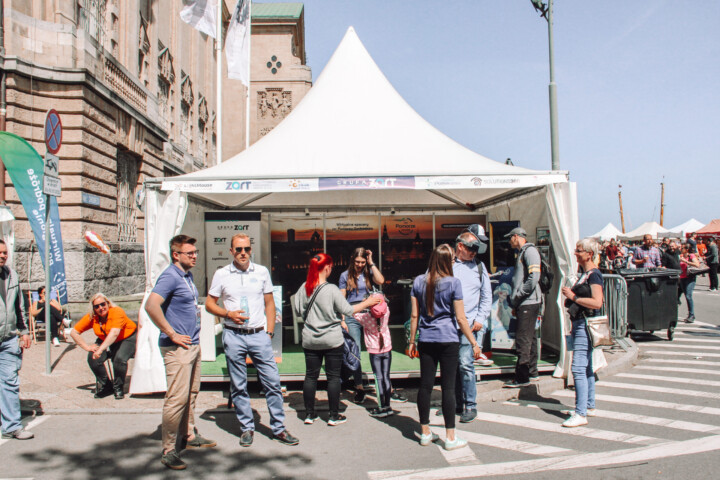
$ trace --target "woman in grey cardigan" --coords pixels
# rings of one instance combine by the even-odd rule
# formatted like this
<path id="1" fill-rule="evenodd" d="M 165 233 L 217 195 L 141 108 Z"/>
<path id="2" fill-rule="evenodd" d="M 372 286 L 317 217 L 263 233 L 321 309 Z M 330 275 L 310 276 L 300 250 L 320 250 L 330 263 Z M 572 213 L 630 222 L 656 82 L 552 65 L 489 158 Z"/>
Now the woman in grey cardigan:
<path id="1" fill-rule="evenodd" d="M 305 424 L 311 424 L 318 418 L 315 412 L 315 397 L 320 370 L 324 358 L 328 385 L 329 418 L 328 425 L 335 426 L 345 422 L 347 418 L 339 413 L 341 379 L 340 374 L 343 361 L 344 342 L 341 325 L 341 319 L 379 303 L 381 299 L 377 296 L 372 296 L 351 307 L 336 285 L 327 283 L 327 277 L 332 273 L 333 261 L 329 255 L 321 253 L 312 257 L 308 268 L 307 279 L 295 295 L 293 308 L 304 320 L 305 324 L 302 335 L 302 345 L 304 350 L 306 363 L 306 374 L 303 386 L 303 395 L 306 411 Z"/>

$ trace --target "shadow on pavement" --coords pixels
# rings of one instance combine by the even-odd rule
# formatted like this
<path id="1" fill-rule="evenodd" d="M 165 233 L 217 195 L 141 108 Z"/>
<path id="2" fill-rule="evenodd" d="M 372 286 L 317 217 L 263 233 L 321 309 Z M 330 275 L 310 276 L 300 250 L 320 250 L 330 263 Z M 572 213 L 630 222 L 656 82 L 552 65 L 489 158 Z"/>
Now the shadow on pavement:
<path id="1" fill-rule="evenodd" d="M 286 474 L 306 467 L 313 461 L 310 457 L 299 453 L 288 452 L 281 456 L 273 455 L 264 456 L 248 449 L 230 455 L 218 449 L 200 449 L 182 451 L 181 458 L 189 465 L 186 471 L 170 471 L 160 463 L 160 426 L 150 435 L 131 436 L 96 444 L 90 449 L 83 451 L 67 451 L 61 448 L 49 448 L 39 451 L 19 454 L 22 459 L 39 478 L 101 478 L 106 480 L 150 477 L 159 478 L 242 478 L 243 474 L 258 479 L 287 479 L 296 478 L 291 474 Z"/>

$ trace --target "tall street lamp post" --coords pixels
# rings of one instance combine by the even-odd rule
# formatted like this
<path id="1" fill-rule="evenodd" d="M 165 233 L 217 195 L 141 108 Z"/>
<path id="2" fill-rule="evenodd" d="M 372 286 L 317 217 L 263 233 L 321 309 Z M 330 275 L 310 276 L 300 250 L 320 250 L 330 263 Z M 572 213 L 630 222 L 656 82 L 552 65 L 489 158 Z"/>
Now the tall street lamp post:
<path id="1" fill-rule="evenodd" d="M 557 88 L 554 78 L 554 62 L 553 39 L 553 0 L 548 0 L 547 5 L 541 0 L 530 0 L 536 11 L 540 12 L 541 17 L 545 18 L 548 24 L 549 52 L 549 71 L 550 75 L 549 90 L 550 116 L 551 144 L 551 148 L 552 170 L 559 170 L 559 147 L 557 117 Z"/>

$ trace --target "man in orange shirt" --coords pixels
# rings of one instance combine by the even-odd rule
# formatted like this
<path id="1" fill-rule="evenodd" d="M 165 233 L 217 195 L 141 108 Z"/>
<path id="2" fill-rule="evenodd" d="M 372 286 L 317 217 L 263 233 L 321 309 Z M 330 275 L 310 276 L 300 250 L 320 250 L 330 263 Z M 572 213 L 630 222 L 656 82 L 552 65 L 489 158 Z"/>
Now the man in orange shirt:
<path id="1" fill-rule="evenodd" d="M 122 308 L 115 306 L 102 292 L 92 296 L 91 303 L 92 311 L 83 317 L 72 329 L 71 336 L 79 346 L 88 352 L 87 361 L 96 378 L 96 385 L 95 398 L 103 398 L 113 393 L 117 400 L 124 398 L 124 385 L 127 372 L 127 364 L 130 358 L 134 357 L 136 346 L 136 335 L 137 327 L 136 323 L 129 319 Z M 87 344 L 79 334 L 92 328 L 98 338 L 94 344 Z M 113 360 L 114 382 L 110 383 L 104 364 L 109 359 Z"/>

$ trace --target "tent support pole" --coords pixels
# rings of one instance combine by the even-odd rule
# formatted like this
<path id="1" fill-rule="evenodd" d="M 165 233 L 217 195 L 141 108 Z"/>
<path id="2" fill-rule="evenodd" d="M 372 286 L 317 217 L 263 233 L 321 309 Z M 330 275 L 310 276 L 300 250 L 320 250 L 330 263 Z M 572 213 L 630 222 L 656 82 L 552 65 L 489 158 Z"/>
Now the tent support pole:
<path id="1" fill-rule="evenodd" d="M 438 192 L 439 191 L 429 189 L 427 191 L 432 193 L 442 198 L 458 205 L 462 207 L 466 208 L 471 211 L 475 210 L 475 207 L 473 205 L 460 201 L 442 193 Z"/>

